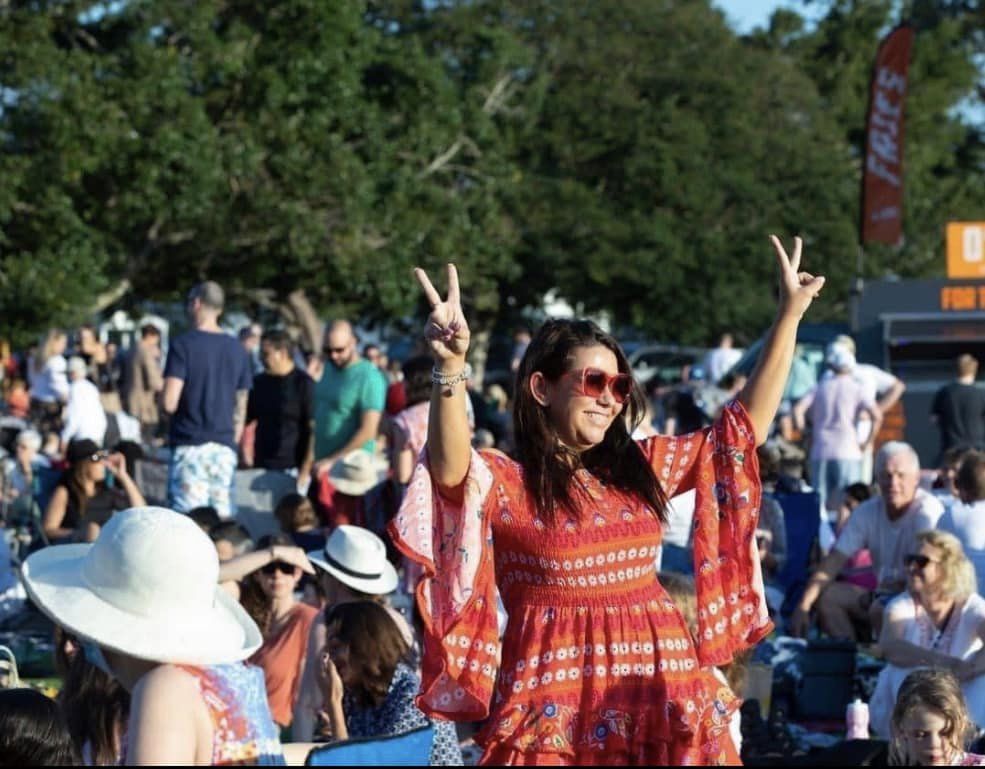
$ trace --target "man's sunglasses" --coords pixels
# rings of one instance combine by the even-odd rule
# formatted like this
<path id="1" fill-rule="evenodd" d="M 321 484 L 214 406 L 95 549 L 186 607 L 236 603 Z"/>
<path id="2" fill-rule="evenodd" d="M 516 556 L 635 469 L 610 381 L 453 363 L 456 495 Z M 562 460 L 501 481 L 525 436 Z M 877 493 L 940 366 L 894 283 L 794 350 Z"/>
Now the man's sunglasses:
<path id="1" fill-rule="evenodd" d="M 929 563 L 939 563 L 939 561 L 935 561 L 927 556 L 919 554 L 909 554 L 904 557 L 904 565 L 908 568 L 915 566 L 921 571 L 926 568 Z"/>
<path id="2" fill-rule="evenodd" d="M 609 389 L 614 400 L 620 404 L 624 403 L 630 396 L 633 386 L 633 380 L 630 374 L 622 373 L 609 376 L 606 372 L 596 368 L 586 368 L 571 371 L 566 374 L 580 379 L 580 390 L 586 396 L 593 398 L 599 398 L 605 390 Z"/>
<path id="3" fill-rule="evenodd" d="M 297 568 L 295 565 L 286 563 L 281 561 L 276 561 L 263 566 L 260 570 L 264 575 L 271 576 L 275 574 L 275 572 L 279 570 L 282 574 L 289 575 L 295 574 Z"/>
<path id="4" fill-rule="evenodd" d="M 343 354 L 349 347 L 327 347 L 323 347 L 322 353 L 330 355 L 333 354 Z"/>

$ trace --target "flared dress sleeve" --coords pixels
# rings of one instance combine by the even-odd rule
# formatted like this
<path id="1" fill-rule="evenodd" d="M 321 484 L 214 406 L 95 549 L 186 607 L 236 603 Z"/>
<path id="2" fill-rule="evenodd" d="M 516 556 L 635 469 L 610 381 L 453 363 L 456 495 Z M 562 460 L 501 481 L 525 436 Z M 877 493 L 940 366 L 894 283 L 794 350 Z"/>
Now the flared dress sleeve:
<path id="1" fill-rule="evenodd" d="M 495 576 L 490 518 L 485 508 L 495 478 L 487 461 L 474 449 L 462 496 L 457 500 L 441 494 L 431 478 L 425 449 L 412 477 L 403 502 L 388 531 L 402 553 L 424 569 L 415 595 L 425 626 L 422 660 L 421 690 L 416 705 L 429 716 L 466 721 L 480 720 L 488 716 L 499 664 L 500 652 Z"/>
<path id="2" fill-rule="evenodd" d="M 713 425 L 700 431 L 680 436 L 654 436 L 639 443 L 669 498 L 691 488 L 695 489 L 693 553 L 698 616 L 697 655 L 702 666 L 728 664 L 740 652 L 754 645 L 771 632 L 773 625 L 768 616 L 761 566 L 755 541 L 755 534 L 762 497 L 754 430 L 747 412 L 738 400 L 728 403 Z"/>

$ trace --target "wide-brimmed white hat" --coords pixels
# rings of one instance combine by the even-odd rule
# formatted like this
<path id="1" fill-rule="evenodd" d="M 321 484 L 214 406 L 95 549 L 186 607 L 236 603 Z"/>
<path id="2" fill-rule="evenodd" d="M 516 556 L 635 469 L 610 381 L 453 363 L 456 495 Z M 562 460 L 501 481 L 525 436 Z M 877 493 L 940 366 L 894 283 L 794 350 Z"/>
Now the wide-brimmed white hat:
<path id="1" fill-rule="evenodd" d="M 313 564 L 327 572 L 343 583 L 361 592 L 373 595 L 386 595 L 397 587 L 398 578 L 396 570 L 387 558 L 385 543 L 375 534 L 365 528 L 349 525 L 340 525 L 332 531 L 323 550 L 306 553 Z"/>
<path id="2" fill-rule="evenodd" d="M 68 630 L 99 645 L 139 659 L 200 665 L 229 663 L 246 659 L 263 644 L 260 631 L 241 605 L 218 586 L 219 563 L 213 543 L 190 518 L 163 508 L 142 506 L 117 513 L 104 525 L 95 543 L 51 546 L 33 553 L 21 567 L 27 594 L 48 617 Z"/>
<path id="3" fill-rule="evenodd" d="M 372 453 L 361 449 L 357 449 L 338 459 L 332 466 L 329 473 L 330 479 L 334 487 L 344 494 L 355 496 L 361 496 L 387 478 L 388 468 L 384 460 L 380 460 Z"/>

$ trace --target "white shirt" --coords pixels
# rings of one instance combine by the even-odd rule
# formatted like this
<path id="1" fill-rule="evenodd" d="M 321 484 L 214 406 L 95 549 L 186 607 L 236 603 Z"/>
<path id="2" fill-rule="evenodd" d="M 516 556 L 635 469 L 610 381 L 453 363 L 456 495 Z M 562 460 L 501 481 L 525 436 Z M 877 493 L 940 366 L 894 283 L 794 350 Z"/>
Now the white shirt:
<path id="1" fill-rule="evenodd" d="M 966 555 L 975 567 L 980 595 L 985 584 L 985 500 L 980 500 L 971 504 L 966 504 L 956 501 L 948 508 L 940 520 L 938 526 L 942 530 L 954 534 L 961 542 Z"/>
<path id="2" fill-rule="evenodd" d="M 60 355 L 54 355 L 47 360 L 43 369 L 31 380 L 31 397 L 36 400 L 51 403 L 67 399 L 69 395 L 69 384 L 67 378 L 67 363 L 64 357 Z"/>
<path id="3" fill-rule="evenodd" d="M 98 388 L 86 379 L 80 379 L 71 383 L 68 402 L 65 413 L 65 424 L 61 437 L 64 442 L 79 439 L 90 439 L 102 446 L 107 427 L 107 419 L 99 395 Z"/>
<path id="4" fill-rule="evenodd" d="M 693 488 L 674 497 L 668 501 L 667 520 L 664 525 L 663 542 L 687 548 L 689 544 L 695 507 L 695 498 L 696 492 Z"/>
<path id="5" fill-rule="evenodd" d="M 877 403 L 879 397 L 893 387 L 898 380 L 894 375 L 872 364 L 856 363 L 851 372 L 852 378 L 861 385 L 863 398 L 866 402 Z M 860 444 L 865 443 L 871 434 L 872 422 L 867 412 L 861 412 L 856 425 L 857 436 Z M 825 380 L 835 374 L 828 368 L 821 377 Z"/>
<path id="6" fill-rule="evenodd" d="M 848 558 L 864 548 L 870 550 L 879 584 L 905 581 L 903 558 L 917 549 L 916 534 L 922 531 L 935 528 L 943 513 L 943 506 L 935 497 L 918 488 L 915 497 L 906 512 L 894 522 L 888 518 L 882 497 L 874 497 L 862 503 L 854 510 L 835 543 L 835 549 Z"/>
<path id="7" fill-rule="evenodd" d="M 707 379 L 710 383 L 715 384 L 735 365 L 742 356 L 742 351 L 734 348 L 726 348 L 718 347 L 708 352 L 705 357 L 704 364 L 707 375 Z"/>

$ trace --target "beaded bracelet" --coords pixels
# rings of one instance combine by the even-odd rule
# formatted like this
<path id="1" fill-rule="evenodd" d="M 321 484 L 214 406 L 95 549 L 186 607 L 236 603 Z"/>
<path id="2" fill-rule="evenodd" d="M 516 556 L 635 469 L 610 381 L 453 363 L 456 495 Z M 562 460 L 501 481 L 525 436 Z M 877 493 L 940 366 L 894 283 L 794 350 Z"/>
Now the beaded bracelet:
<path id="1" fill-rule="evenodd" d="M 467 362 L 462 371 L 452 375 L 445 375 L 436 368 L 432 369 L 431 379 L 433 383 L 442 386 L 452 386 L 470 379 L 472 375 L 472 368 Z"/>

